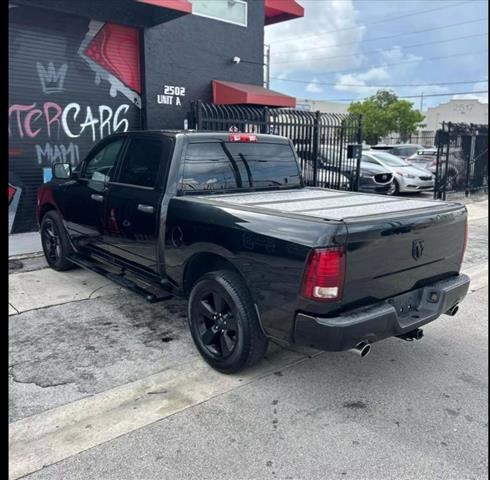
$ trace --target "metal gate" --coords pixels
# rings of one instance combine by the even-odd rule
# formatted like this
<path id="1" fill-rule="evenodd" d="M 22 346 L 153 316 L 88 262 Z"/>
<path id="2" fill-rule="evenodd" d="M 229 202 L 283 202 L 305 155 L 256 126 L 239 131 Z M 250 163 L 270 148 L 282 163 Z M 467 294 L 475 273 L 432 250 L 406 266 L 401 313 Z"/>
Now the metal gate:
<path id="1" fill-rule="evenodd" d="M 437 152 L 435 178 L 434 198 L 445 200 L 448 192 L 459 191 L 464 191 L 466 196 L 475 191 L 488 188 L 488 125 L 483 125 L 443 122 L 441 129 L 437 131 L 435 141 Z"/>
<path id="2" fill-rule="evenodd" d="M 344 190 L 357 190 L 360 172 L 362 128 L 362 117 L 357 115 L 312 112 L 257 106 L 221 105 L 208 104 L 198 101 L 192 103 L 191 120 L 191 127 L 201 130 L 228 131 L 238 131 L 246 133 L 265 133 L 285 136 L 291 139 L 297 151 L 304 181 L 307 185 Z"/>

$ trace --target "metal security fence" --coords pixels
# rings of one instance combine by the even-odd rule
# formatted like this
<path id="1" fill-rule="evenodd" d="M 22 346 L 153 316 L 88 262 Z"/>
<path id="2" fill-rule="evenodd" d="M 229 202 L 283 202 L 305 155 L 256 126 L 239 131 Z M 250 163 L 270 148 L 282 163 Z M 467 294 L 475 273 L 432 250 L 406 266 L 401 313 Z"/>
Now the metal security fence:
<path id="1" fill-rule="evenodd" d="M 464 191 L 466 196 L 473 192 L 488 188 L 488 125 L 483 125 L 443 122 L 441 129 L 437 131 L 435 141 L 437 151 L 435 177 L 434 199 L 446 199 L 447 193 L 454 191 Z"/>
<path id="2" fill-rule="evenodd" d="M 297 151 L 304 180 L 307 185 L 344 190 L 357 190 L 360 172 L 361 148 L 353 148 L 349 145 L 360 145 L 362 138 L 362 116 L 348 114 L 334 114 L 293 110 L 289 109 L 233 105 L 217 105 L 204 103 L 197 101 L 192 104 L 190 127 L 201 130 L 236 131 L 247 133 L 267 133 L 285 136 L 291 139 Z"/>
<path id="3" fill-rule="evenodd" d="M 381 138 L 380 143 L 388 145 L 407 144 L 415 144 L 420 145 L 425 148 L 429 148 L 434 147 L 435 141 L 436 131 L 432 130 L 421 130 L 403 137 L 399 134 L 394 134 Z"/>

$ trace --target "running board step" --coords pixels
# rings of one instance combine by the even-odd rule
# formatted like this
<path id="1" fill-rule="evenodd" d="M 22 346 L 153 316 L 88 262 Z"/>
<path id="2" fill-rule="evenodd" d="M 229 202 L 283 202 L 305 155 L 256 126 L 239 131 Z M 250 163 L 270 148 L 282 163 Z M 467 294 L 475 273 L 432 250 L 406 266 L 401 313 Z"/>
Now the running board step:
<path id="1" fill-rule="evenodd" d="M 160 294 L 155 293 L 139 285 L 134 281 L 125 277 L 123 272 L 119 274 L 117 273 L 111 272 L 85 258 L 82 258 L 76 255 L 74 255 L 68 258 L 73 263 L 85 269 L 103 276 L 125 288 L 144 297 L 149 303 L 154 303 L 172 298 L 172 295 L 168 292 L 164 291 L 159 285 L 154 285 L 155 289 L 161 290 Z"/>

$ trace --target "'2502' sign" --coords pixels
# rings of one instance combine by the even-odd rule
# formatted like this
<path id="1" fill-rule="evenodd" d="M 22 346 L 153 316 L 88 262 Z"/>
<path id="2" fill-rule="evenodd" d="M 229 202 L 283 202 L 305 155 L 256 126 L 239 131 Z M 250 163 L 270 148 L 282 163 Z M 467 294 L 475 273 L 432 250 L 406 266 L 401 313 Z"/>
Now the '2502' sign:
<path id="1" fill-rule="evenodd" d="M 181 97 L 185 97 L 185 87 L 168 85 L 164 85 L 163 94 L 157 94 L 157 103 L 159 104 L 170 105 L 181 106 Z"/>

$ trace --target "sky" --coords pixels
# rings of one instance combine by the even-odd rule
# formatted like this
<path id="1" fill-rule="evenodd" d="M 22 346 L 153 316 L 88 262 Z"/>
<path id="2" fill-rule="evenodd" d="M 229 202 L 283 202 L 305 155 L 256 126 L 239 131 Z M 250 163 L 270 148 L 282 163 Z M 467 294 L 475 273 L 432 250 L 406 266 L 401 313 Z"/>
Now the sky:
<path id="1" fill-rule="evenodd" d="M 488 93 L 453 95 L 459 92 L 476 92 L 488 89 L 488 0 L 296 0 L 305 10 L 304 17 L 265 27 L 265 43 L 270 44 L 271 64 L 271 89 L 303 99 L 338 101 L 366 98 L 381 88 L 391 89 L 399 96 L 418 96 L 410 99 L 416 108 L 420 108 L 420 95 L 424 93 L 423 110 L 448 101 L 453 98 L 475 98 L 488 104 Z M 425 95 L 450 93 L 448 96 L 430 97 Z M 453 85 L 448 82 L 474 82 Z"/>

